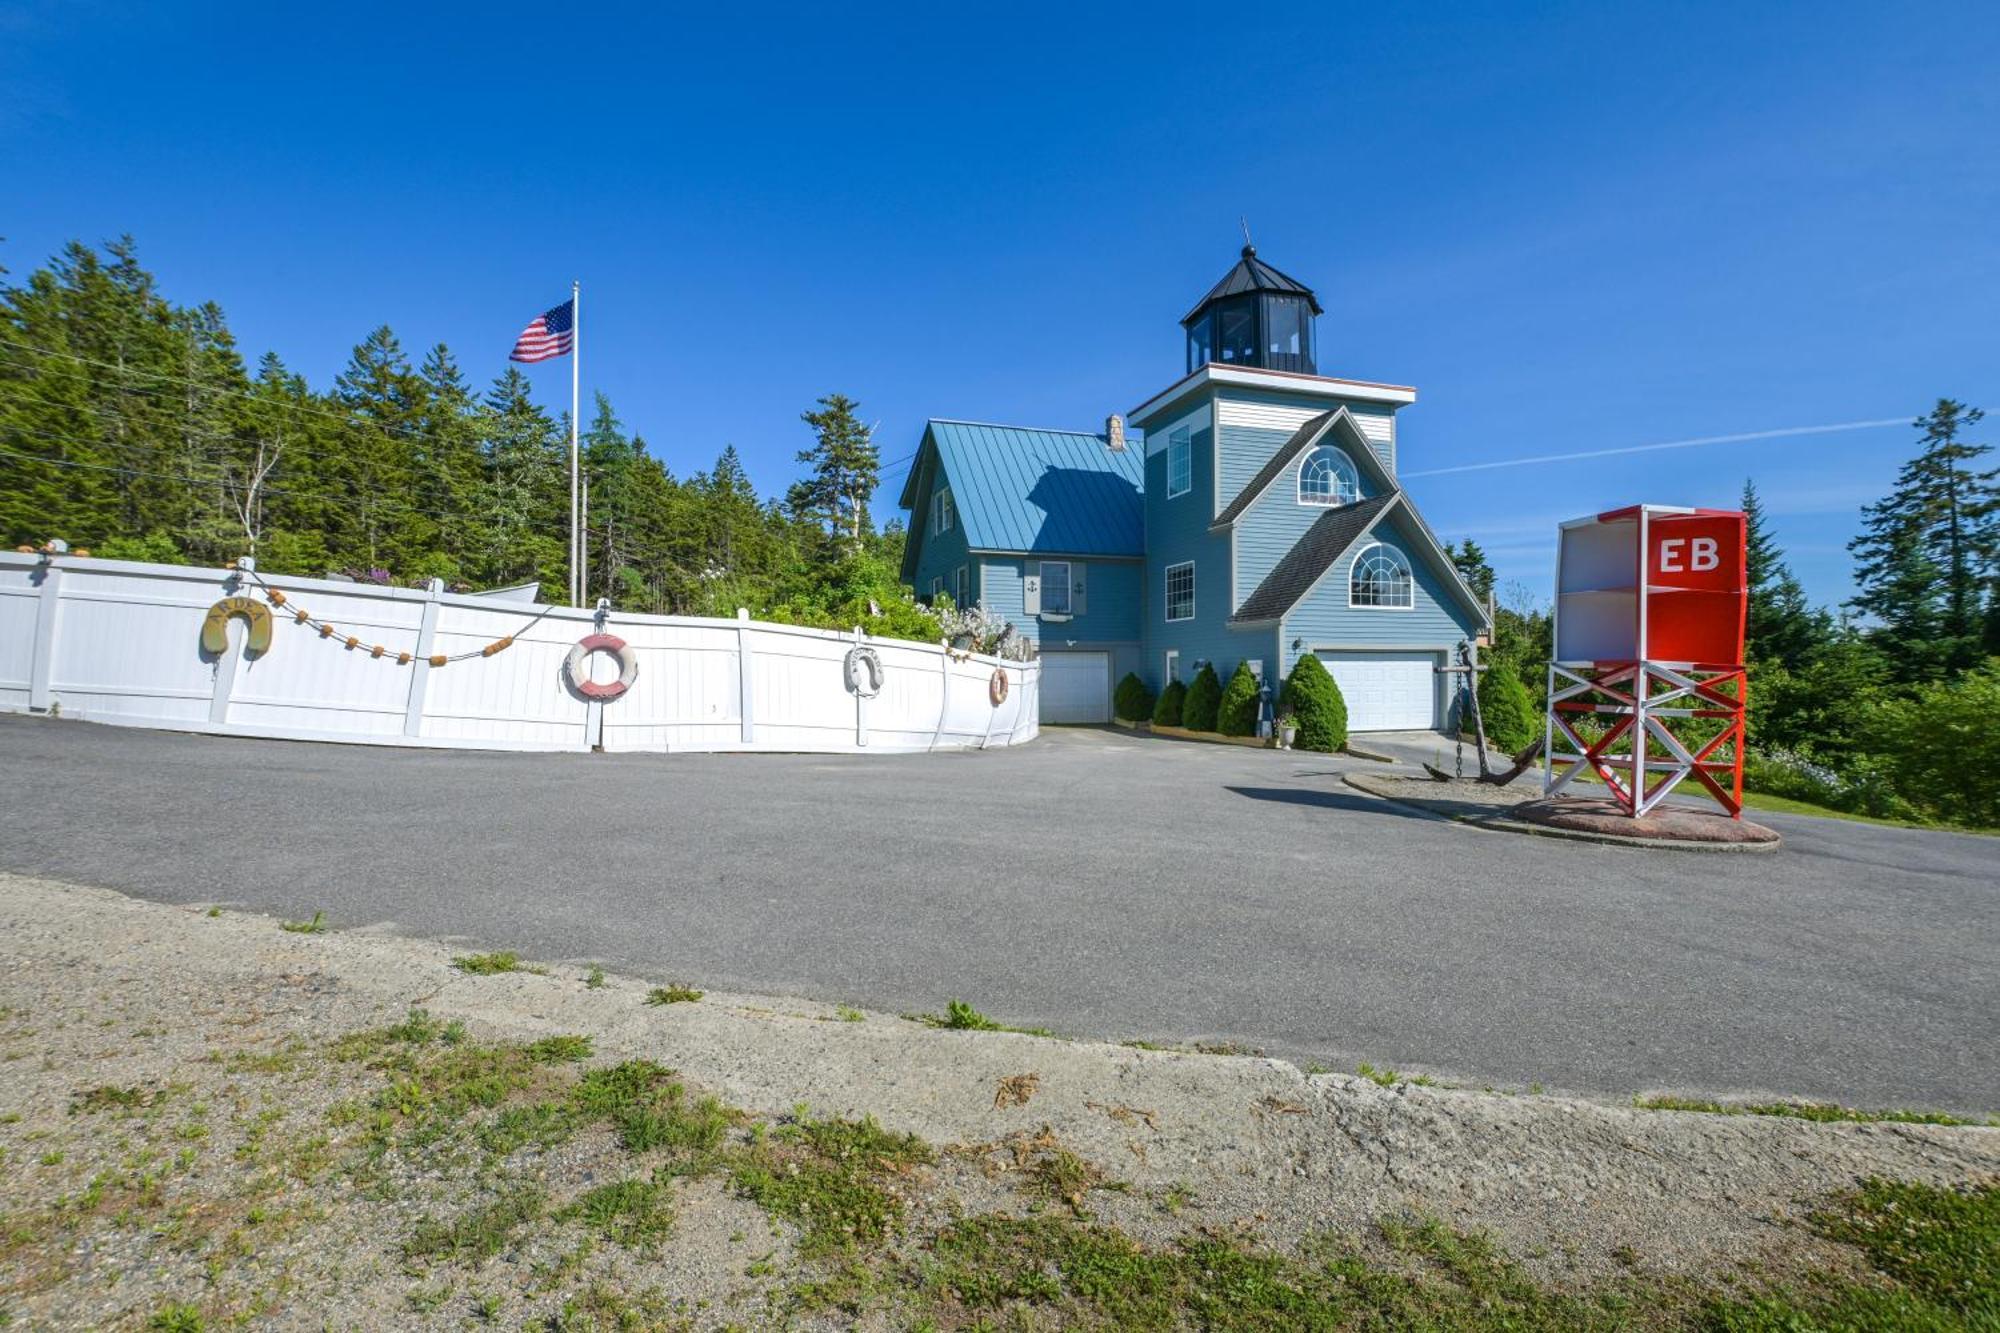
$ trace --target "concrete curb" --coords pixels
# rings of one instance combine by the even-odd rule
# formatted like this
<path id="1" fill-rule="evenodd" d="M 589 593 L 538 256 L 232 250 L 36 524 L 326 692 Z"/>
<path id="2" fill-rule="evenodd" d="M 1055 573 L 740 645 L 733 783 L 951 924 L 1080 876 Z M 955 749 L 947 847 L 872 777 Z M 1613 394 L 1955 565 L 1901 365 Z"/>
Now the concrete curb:
<path id="1" fill-rule="evenodd" d="M 1430 803 L 1409 800 L 1377 790 L 1370 784 L 1369 775 L 1348 774 L 1342 780 L 1349 786 L 1375 798 L 1438 819 L 1476 829 L 1651 851 L 1664 850 L 1703 853 L 1763 854 L 1777 851 L 1784 845 L 1782 837 L 1763 843 L 1715 843 L 1625 836 L 1559 828 L 1508 819 L 1501 815 L 1478 816 L 1435 809 Z"/>

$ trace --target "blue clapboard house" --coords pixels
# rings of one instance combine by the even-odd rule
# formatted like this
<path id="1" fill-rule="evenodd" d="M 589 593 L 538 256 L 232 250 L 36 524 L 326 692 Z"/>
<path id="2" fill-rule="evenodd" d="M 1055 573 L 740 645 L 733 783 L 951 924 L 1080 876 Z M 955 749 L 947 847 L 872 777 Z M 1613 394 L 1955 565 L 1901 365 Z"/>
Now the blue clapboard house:
<path id="1" fill-rule="evenodd" d="M 1240 260 L 1186 316 L 1186 373 L 1099 432 L 1040 429 L 939 419 L 929 421 L 899 502 L 911 515 L 902 576 L 925 598 L 948 593 L 959 605 L 982 604 L 1038 643 L 1043 664 L 1042 720 L 1052 722 L 1107 721 L 1114 682 L 1134 671 L 1155 690 L 1210 663 L 1225 680 L 1241 661 L 1275 685 L 1303 653 L 1315 653 L 1342 686 L 1353 731 L 1423 729 L 1444 726 L 1454 692 L 1437 669 L 1487 626 L 1487 614 L 1397 480 L 1398 412 L 1415 401 L 1414 388 L 1319 375 L 1313 322 L 1322 310 L 1312 290 L 1265 263 L 1246 244 Z"/>

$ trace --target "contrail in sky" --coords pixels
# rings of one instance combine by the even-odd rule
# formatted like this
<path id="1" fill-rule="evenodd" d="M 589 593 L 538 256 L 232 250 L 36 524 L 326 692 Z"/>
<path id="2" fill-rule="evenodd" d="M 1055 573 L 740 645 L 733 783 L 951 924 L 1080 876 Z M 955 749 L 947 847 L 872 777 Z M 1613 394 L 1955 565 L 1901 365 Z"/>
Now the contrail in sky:
<path id="1" fill-rule="evenodd" d="M 1533 456 L 1405 472 L 1403 477 L 1422 477 L 1670 450 L 1719 444 L 1825 434 L 1893 426 L 1907 425 L 1913 418 L 1907 417 L 1786 428 L 1697 438 L 1667 442 L 1549 455 Z"/>

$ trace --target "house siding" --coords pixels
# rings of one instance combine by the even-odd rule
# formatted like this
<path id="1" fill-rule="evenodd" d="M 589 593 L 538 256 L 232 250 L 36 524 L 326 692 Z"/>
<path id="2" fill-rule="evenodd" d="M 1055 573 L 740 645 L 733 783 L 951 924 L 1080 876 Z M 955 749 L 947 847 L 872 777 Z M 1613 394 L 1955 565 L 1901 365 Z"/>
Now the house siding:
<path id="1" fill-rule="evenodd" d="M 1307 596 L 1285 617 L 1280 637 L 1284 647 L 1284 668 L 1288 674 L 1302 653 L 1320 646 L 1353 649 L 1382 648 L 1432 648 L 1445 653 L 1476 632 L 1477 618 L 1451 594 L 1440 578 L 1416 552 L 1423 539 L 1404 514 L 1394 512 L 1342 556 Z M 1406 610 L 1355 608 L 1348 606 L 1351 567 L 1358 553 L 1375 540 L 1386 540 L 1404 550 L 1414 573 L 1413 608 Z"/>
<path id="2" fill-rule="evenodd" d="M 1298 467 L 1296 462 L 1271 483 L 1267 491 L 1234 521 L 1233 529 L 1235 545 L 1235 572 L 1230 610 L 1238 608 L 1258 587 L 1313 523 L 1327 512 L 1326 507 L 1298 503 Z M 1363 466 L 1357 466 L 1361 498 L 1373 498 L 1384 490 Z M 1337 438 L 1326 441 L 1344 448 L 1344 443 Z"/>
<path id="3" fill-rule="evenodd" d="M 979 600 L 989 612 L 1014 624 L 1018 632 L 1045 651 L 1106 651 L 1112 654 L 1113 685 L 1127 672 L 1141 670 L 1141 627 L 1143 615 L 1143 562 L 1100 557 L 1071 559 L 1070 564 L 1084 568 L 1086 591 L 1085 610 L 1066 621 L 1047 621 L 1025 613 L 1022 582 L 1026 564 L 1039 565 L 1042 557 L 984 554 L 977 557 Z"/>
<path id="4" fill-rule="evenodd" d="M 971 558 L 966 542 L 964 523 L 956 523 L 949 532 L 938 534 L 930 532 L 931 500 L 937 489 L 947 484 L 942 468 L 927 467 L 928 475 L 921 487 L 921 497 L 912 515 L 912 537 L 920 542 L 911 575 L 911 583 L 919 597 L 929 597 L 932 578 L 942 578 L 944 590 L 953 591 L 955 572 L 960 565 L 970 565 L 971 597 L 975 602 L 980 595 L 977 562 Z"/>
<path id="5" fill-rule="evenodd" d="M 1216 427 L 1223 443 L 1220 462 L 1221 486 L 1215 513 L 1228 504 L 1302 423 L 1314 416 L 1345 406 L 1392 477 L 1396 464 L 1394 412 L 1382 404 L 1226 386 L 1218 390 L 1215 411 Z"/>

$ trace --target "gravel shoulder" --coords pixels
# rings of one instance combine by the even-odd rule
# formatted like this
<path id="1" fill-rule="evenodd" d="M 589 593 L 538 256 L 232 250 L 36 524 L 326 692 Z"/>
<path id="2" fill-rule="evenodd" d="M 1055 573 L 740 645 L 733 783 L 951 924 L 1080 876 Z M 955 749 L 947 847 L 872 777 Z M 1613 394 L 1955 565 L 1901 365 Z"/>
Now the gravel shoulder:
<path id="1" fill-rule="evenodd" d="M 1384 1217 L 1433 1217 L 1454 1230 L 1486 1232 L 1540 1280 L 1576 1285 L 1632 1272 L 1697 1278 L 1840 1263 L 1798 1222 L 1820 1199 L 1874 1177 L 1953 1187 L 2000 1176 L 2000 1129 L 1893 1123 L 1827 1124 L 1760 1116 L 1675 1112 L 1315 1072 L 1277 1060 L 933 1028 L 904 1018 L 801 1001 L 709 992 L 693 1003 L 647 1004 L 652 987 L 700 978 L 597 976 L 584 964 L 469 976 L 444 943 L 369 932 L 291 933 L 267 916 L 147 902 L 99 889 L 0 874 L 0 1306 L 22 1327 L 140 1327 L 166 1301 L 284 1326 L 379 1325 L 433 1316 L 452 1327 L 489 1308 L 515 1327 L 609 1292 L 653 1291 L 661 1317 L 697 1327 L 761 1326 L 800 1277 L 811 1232 L 747 1200 L 740 1175 L 674 1177 L 674 1243 L 657 1252 L 586 1242 L 583 1222 L 538 1229 L 474 1263 L 412 1262 L 408 1236 L 428 1220 L 493 1199 L 496 1179 L 533 1179 L 550 1208 L 626 1171 L 615 1137 L 598 1126 L 500 1172 L 392 1153 L 366 1178 L 346 1169 L 360 1129 L 339 1108 L 383 1106 L 370 1066 L 328 1057 L 344 1037 L 401 1022 L 414 1007 L 486 1044 L 587 1036 L 588 1065 L 651 1060 L 732 1110 L 730 1151 L 763 1152 L 764 1127 L 866 1117 L 941 1150 L 906 1190 L 914 1220 L 999 1210 L 1030 1217 L 1049 1205 L 1050 1163 L 1075 1162 L 1081 1184 L 1054 1199 L 1145 1244 L 1220 1234 L 1285 1253 L 1323 1232 L 1365 1234 Z M 854 1313 L 791 1308 L 785 1323 L 848 1327 Z"/>

